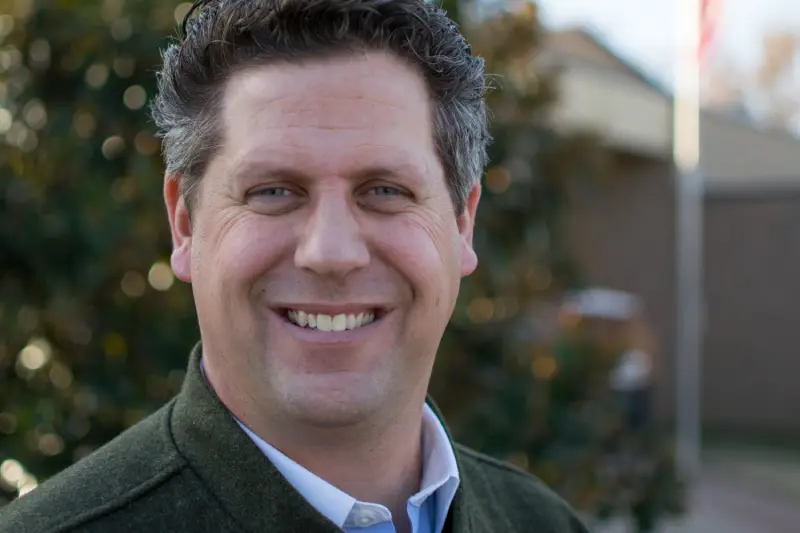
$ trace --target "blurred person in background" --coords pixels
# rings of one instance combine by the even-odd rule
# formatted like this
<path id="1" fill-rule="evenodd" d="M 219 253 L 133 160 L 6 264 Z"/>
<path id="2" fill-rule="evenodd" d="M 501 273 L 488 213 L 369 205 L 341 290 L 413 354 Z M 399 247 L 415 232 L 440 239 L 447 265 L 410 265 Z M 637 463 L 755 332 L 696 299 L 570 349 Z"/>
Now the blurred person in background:
<path id="1" fill-rule="evenodd" d="M 623 409 L 626 428 L 633 433 L 640 434 L 647 431 L 651 424 L 653 391 L 655 379 L 655 366 L 657 359 L 655 339 L 640 306 L 636 306 L 625 325 L 626 346 L 610 376 L 611 387 L 618 393 Z"/>
<path id="2" fill-rule="evenodd" d="M 426 392 L 437 348 L 454 307 L 461 279 L 477 267 L 472 237 L 488 143 L 483 66 L 443 11 L 421 0 L 212 0 L 196 2 L 186 18 L 182 39 L 166 48 L 153 112 L 162 135 L 166 169 L 164 194 L 173 241 L 171 264 L 177 277 L 192 284 L 202 341 L 191 355 L 183 391 L 163 408 L 73 466 L 2 509 L 0 533 L 97 532 L 386 532 L 565 533 L 586 531 L 567 504 L 530 475 L 453 443 Z"/>
<path id="3" fill-rule="evenodd" d="M 601 396 L 606 389 L 616 396 L 620 410 L 620 423 L 625 431 L 638 433 L 649 427 L 651 398 L 654 380 L 655 340 L 646 320 L 643 306 L 639 298 L 627 292 L 604 288 L 593 288 L 570 295 L 566 300 L 561 311 L 569 325 L 567 334 L 574 338 L 573 344 L 579 353 L 570 357 L 580 358 L 580 364 L 588 369 L 602 369 L 597 373 L 590 372 L 594 377 L 595 387 Z M 577 365 L 577 361 L 567 364 Z"/>

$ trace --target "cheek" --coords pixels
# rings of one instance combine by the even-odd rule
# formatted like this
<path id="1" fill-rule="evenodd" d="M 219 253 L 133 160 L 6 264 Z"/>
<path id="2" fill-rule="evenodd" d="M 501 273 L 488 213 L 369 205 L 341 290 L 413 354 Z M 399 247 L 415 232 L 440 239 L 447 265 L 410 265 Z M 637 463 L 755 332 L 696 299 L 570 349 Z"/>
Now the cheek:
<path id="1" fill-rule="evenodd" d="M 287 225 L 273 219 L 255 215 L 249 215 L 230 224 L 214 235 L 209 235 L 209 240 L 205 243 L 203 256 L 199 262 L 198 269 L 211 269 L 205 273 L 217 279 L 216 285 L 232 287 L 257 280 L 278 261 L 292 239 L 292 230 Z"/>
<path id="2" fill-rule="evenodd" d="M 451 229 L 444 223 L 431 223 L 431 221 L 414 218 L 410 218 L 393 225 L 392 231 L 382 231 L 381 245 L 387 253 L 393 266 L 410 282 L 417 298 L 429 300 L 432 305 L 439 307 L 446 301 L 455 298 L 451 293 L 458 283 L 458 236 L 455 224 Z"/>

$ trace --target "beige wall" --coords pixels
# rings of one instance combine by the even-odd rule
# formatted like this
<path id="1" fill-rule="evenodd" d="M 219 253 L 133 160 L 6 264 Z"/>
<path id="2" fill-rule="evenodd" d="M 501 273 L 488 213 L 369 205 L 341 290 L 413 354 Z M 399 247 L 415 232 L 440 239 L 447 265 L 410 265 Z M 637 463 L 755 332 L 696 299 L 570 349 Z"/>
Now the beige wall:
<path id="1" fill-rule="evenodd" d="M 552 113 L 553 126 L 564 131 L 586 129 L 601 133 L 607 145 L 611 148 L 667 160 L 671 158 L 672 105 L 666 97 L 638 80 L 613 71 L 574 66 L 563 71 L 559 84 L 560 98 Z M 701 167 L 707 180 L 712 187 L 718 184 L 732 185 L 765 182 L 765 186 L 784 183 L 800 182 L 800 140 L 786 132 L 760 129 L 732 118 L 708 112 L 701 116 Z"/>
<path id="2" fill-rule="evenodd" d="M 553 123 L 558 129 L 575 130 L 585 129 L 600 133 L 608 146 L 653 156 L 664 156 L 670 152 L 671 112 L 667 100 L 640 81 L 618 73 L 589 67 L 571 67 L 562 72 L 559 81 L 559 101 L 552 114 Z"/>

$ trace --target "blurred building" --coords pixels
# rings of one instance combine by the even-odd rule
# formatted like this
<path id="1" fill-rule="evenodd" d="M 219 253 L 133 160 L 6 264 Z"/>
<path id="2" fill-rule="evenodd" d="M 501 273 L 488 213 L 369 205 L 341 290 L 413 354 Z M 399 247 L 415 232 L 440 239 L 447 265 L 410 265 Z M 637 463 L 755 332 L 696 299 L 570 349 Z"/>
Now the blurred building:
<path id="1" fill-rule="evenodd" d="M 702 418 L 707 429 L 750 434 L 800 435 L 800 325 L 796 318 L 800 304 L 800 140 L 783 131 L 762 129 L 734 115 L 706 112 L 701 117 L 701 164 L 707 183 L 704 235 L 706 322 L 702 376 Z M 673 419 L 675 402 L 675 174 L 671 159 L 672 102 L 670 93 L 607 48 L 600 40 L 582 29 L 549 34 L 539 60 L 562 69 L 560 101 L 551 118 L 556 126 L 566 130 L 589 129 L 601 132 L 616 169 L 603 185 L 577 185 L 568 222 L 572 244 L 589 283 L 619 288 L 642 296 L 665 358 L 660 365 L 658 412 L 666 420 Z"/>

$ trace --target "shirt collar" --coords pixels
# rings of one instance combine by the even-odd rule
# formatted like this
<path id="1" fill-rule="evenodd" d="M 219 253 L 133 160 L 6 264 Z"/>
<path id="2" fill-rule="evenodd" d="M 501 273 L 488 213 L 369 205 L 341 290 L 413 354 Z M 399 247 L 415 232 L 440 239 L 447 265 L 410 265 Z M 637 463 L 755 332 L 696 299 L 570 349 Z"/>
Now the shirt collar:
<path id="1" fill-rule="evenodd" d="M 449 437 L 442 423 L 427 402 L 423 410 L 422 442 L 423 448 L 423 473 L 419 492 L 410 498 L 409 502 L 414 505 L 421 506 L 433 493 L 436 503 L 436 532 L 442 531 L 451 505 L 459 485 L 460 479 L 455 454 Z"/>
<path id="2" fill-rule="evenodd" d="M 456 460 L 452 446 L 442 424 L 429 406 L 425 403 L 422 423 L 423 473 L 419 491 L 409 499 L 409 504 L 420 508 L 431 495 L 435 498 L 436 518 L 436 532 L 442 529 L 460 481 Z M 238 420 L 240 426 L 282 474 L 311 505 L 340 528 L 344 527 L 346 520 L 357 500 L 306 469 L 267 443 Z"/>

